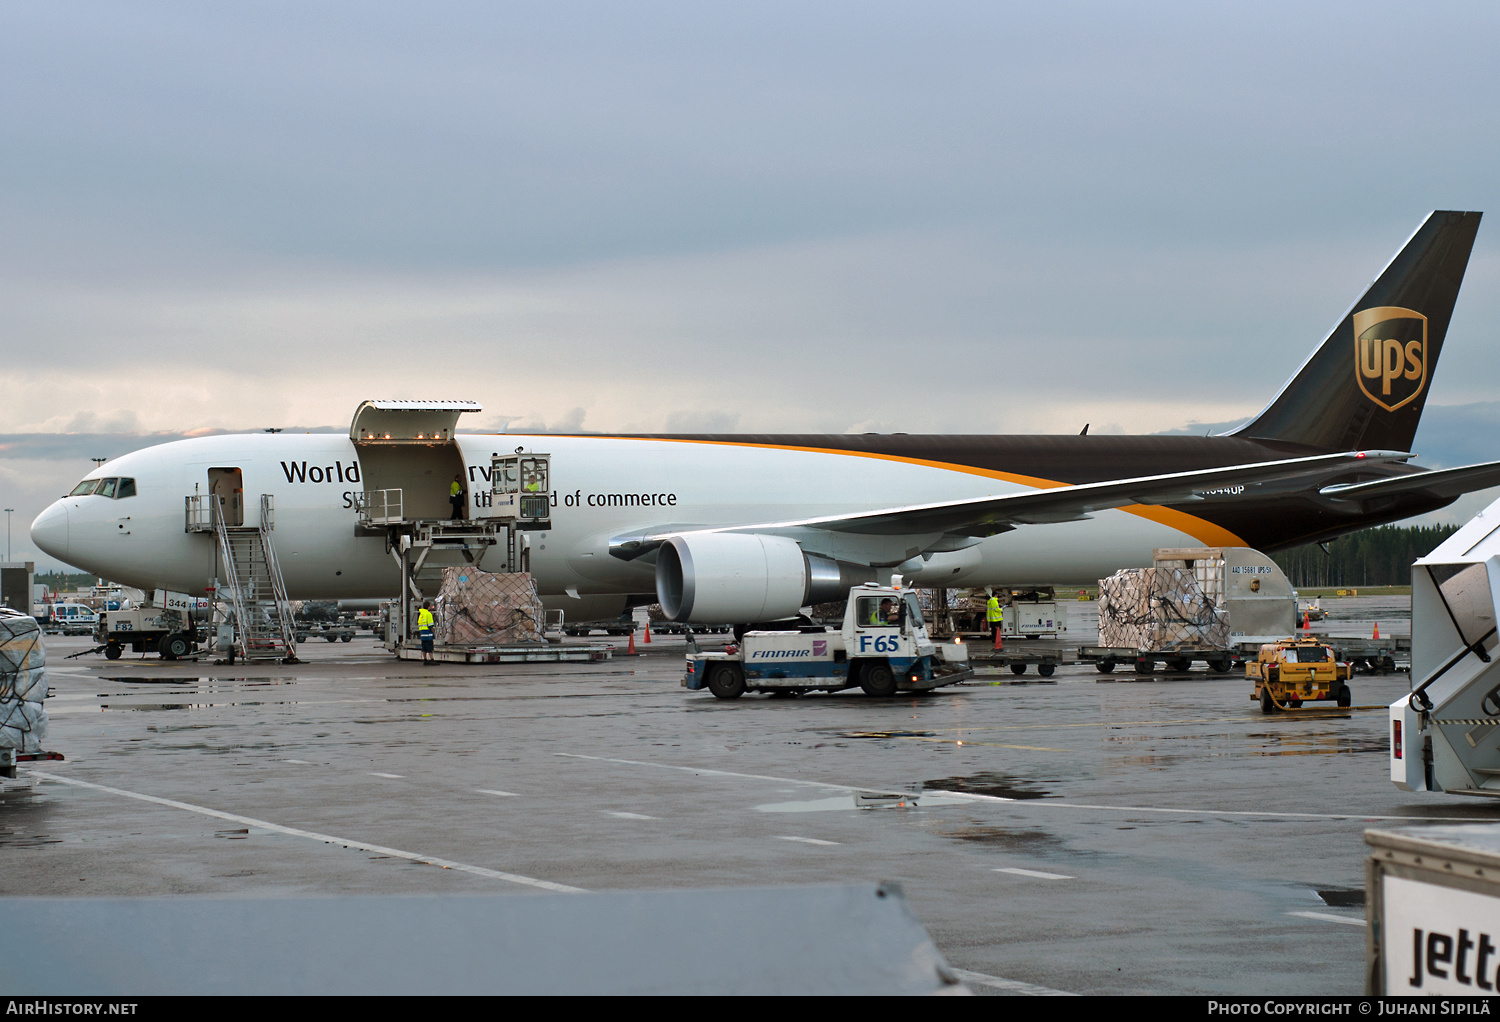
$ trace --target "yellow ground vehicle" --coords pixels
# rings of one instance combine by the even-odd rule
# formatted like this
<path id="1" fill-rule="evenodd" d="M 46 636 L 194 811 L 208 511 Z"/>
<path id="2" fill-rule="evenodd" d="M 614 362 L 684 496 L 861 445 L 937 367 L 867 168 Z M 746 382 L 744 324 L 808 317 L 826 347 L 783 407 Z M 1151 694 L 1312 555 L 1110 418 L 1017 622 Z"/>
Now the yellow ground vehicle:
<path id="1" fill-rule="evenodd" d="M 1337 662 L 1332 649 L 1318 639 L 1287 639 L 1262 645 L 1256 659 L 1246 664 L 1246 674 L 1254 683 L 1251 699 L 1260 701 L 1262 712 L 1269 714 L 1278 709 L 1297 708 L 1305 701 L 1333 700 L 1341 707 L 1350 706 L 1352 694 L 1347 682 L 1352 675 L 1352 665 Z"/>

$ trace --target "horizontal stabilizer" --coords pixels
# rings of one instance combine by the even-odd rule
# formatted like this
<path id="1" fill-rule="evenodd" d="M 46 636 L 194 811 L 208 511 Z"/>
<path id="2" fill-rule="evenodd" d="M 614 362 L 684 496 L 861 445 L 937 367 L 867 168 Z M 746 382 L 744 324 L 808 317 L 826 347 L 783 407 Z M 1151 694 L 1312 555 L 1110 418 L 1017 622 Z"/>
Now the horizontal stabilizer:
<path id="1" fill-rule="evenodd" d="M 1463 494 L 1500 485 L 1500 462 L 1490 462 L 1450 469 L 1422 472 L 1366 482 L 1328 486 L 1319 491 L 1323 496 L 1342 501 L 1367 500 L 1373 498 L 1417 493 L 1438 498 L 1453 498 Z"/>

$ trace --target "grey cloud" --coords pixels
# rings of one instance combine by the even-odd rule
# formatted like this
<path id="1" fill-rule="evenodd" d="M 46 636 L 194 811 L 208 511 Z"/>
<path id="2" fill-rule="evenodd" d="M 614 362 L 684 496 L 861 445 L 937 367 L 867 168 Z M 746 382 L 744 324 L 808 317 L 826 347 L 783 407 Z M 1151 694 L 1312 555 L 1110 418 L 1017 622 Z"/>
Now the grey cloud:
<path id="1" fill-rule="evenodd" d="M 1493 194 L 1483 169 L 1497 156 L 1495 10 L 1474 4 L 1445 12 L 1401 3 L 1206 7 L 1184 4 L 1029 4 L 767 3 L 748 6 L 562 4 L 269 4 L 240 8 L 173 3 L 98 5 L 62 3 L 8 6 L 0 16 L 0 95 L 7 95 L 4 183 L 13 208 L 110 223 L 165 241 L 367 265 L 529 265 L 741 247 L 868 231 L 979 224 L 1030 238 L 1288 237 L 1372 222 L 1398 229 L 1417 207 Z M 1406 149 L 1429 159 L 1363 158 L 1396 125 Z M 1422 67 L 1421 85 L 1388 69 Z"/>
<path id="2" fill-rule="evenodd" d="M 523 422 L 519 421 L 508 422 L 504 431 L 514 433 L 577 433 L 583 431 L 583 424 L 587 414 L 583 407 L 574 407 L 558 417 L 545 421 L 536 420 Z"/>
<path id="3" fill-rule="evenodd" d="M 1350 3 L 1233 5 L 960 2 L 924 6 L 880 0 L 740 5 L 274 2 L 246 5 L 57 2 L 0 6 L 0 336 L 11 353 L 0 430 L 75 430 L 44 458 L 116 457 L 122 430 L 157 441 L 196 428 L 344 422 L 361 397 L 462 391 L 510 414 L 481 419 L 493 428 L 1014 432 L 1139 431 L 1254 414 L 1432 206 L 1495 209 L 1500 158 L 1500 10 L 1485 4 Z M 1488 405 L 1497 385 L 1490 325 L 1500 318 L 1500 255 L 1491 224 L 1482 230 L 1431 395 L 1446 406 Z M 1424 456 L 1483 461 L 1493 421 L 1482 408 L 1447 431 L 1435 406 L 1417 442 Z M 11 437 L 21 459 L 47 442 Z"/>
<path id="4" fill-rule="evenodd" d="M 715 410 L 703 410 L 680 410 L 669 413 L 663 425 L 663 431 L 670 433 L 734 433 L 740 431 L 740 414 Z"/>
<path id="5" fill-rule="evenodd" d="M 63 432 L 70 434 L 93 433 L 113 434 L 128 433 L 138 430 L 140 426 L 139 419 L 135 412 L 128 410 L 118 410 L 102 414 L 86 410 L 75 414 L 63 428 Z"/>
<path id="6" fill-rule="evenodd" d="M 9 459 L 44 459 L 50 461 L 79 463 L 79 477 L 93 468 L 92 459 L 97 457 L 112 459 L 134 451 L 185 438 L 183 433 L 138 433 L 120 432 L 80 433 L 22 433 L 0 434 L 0 456 Z"/>

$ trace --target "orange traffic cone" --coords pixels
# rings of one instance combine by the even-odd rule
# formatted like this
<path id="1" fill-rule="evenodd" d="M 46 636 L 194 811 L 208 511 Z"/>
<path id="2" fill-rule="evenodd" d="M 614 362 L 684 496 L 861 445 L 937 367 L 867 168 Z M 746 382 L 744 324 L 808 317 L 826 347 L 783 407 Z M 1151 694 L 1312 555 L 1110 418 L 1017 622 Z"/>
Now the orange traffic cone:
<path id="1" fill-rule="evenodd" d="M 629 642 L 627 651 L 627 655 L 636 655 L 636 647 L 635 645 L 634 630 L 630 634 Z"/>
<path id="2" fill-rule="evenodd" d="M 651 637 L 651 633 L 648 620 L 645 625 L 643 644 L 650 644 L 652 640 Z"/>
<path id="3" fill-rule="evenodd" d="M 1310 611 L 1304 611 L 1304 620 L 1301 628 L 1306 631 L 1311 631 L 1310 616 Z"/>
<path id="4" fill-rule="evenodd" d="M 1376 640 L 1380 639 L 1379 629 L 1378 626 L 1378 622 L 1375 622 L 1373 632 L 1372 638 Z"/>
<path id="5" fill-rule="evenodd" d="M 1003 642 L 1000 628 L 996 627 L 994 630 L 994 642 L 993 649 L 997 651 L 1003 649 Z"/>

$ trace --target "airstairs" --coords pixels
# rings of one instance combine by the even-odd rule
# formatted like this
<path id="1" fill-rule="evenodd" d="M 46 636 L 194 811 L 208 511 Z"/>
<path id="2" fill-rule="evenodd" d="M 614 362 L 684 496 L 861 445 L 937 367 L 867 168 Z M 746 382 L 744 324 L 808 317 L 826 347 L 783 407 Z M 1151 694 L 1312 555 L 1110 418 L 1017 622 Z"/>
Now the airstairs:
<path id="1" fill-rule="evenodd" d="M 223 498 L 206 495 L 188 498 L 188 530 L 205 532 L 209 527 L 216 533 L 220 566 L 218 598 L 233 610 L 235 653 L 244 660 L 274 660 L 297 663 L 293 613 L 273 543 L 274 505 L 272 494 L 260 496 L 260 513 L 257 525 L 229 525 Z"/>

